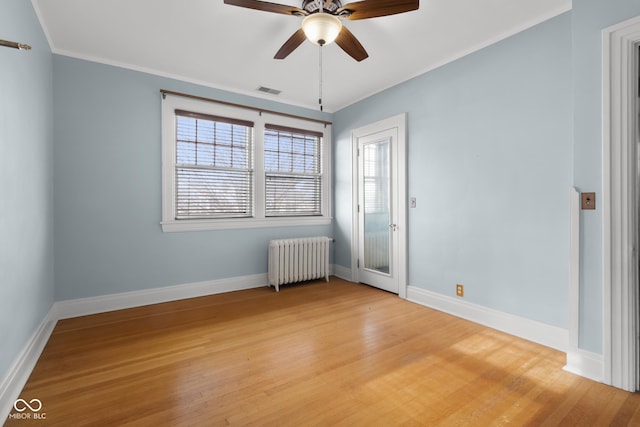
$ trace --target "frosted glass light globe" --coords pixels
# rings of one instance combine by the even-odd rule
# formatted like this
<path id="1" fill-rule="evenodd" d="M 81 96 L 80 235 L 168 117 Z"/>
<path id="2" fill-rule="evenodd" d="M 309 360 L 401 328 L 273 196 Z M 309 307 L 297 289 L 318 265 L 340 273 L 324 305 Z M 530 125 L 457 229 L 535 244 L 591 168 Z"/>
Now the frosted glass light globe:
<path id="1" fill-rule="evenodd" d="M 336 39 L 342 28 L 342 22 L 336 17 L 327 13 L 319 12 L 306 16 L 302 22 L 302 28 L 307 38 L 312 42 L 317 45 L 323 46 L 331 43 Z"/>

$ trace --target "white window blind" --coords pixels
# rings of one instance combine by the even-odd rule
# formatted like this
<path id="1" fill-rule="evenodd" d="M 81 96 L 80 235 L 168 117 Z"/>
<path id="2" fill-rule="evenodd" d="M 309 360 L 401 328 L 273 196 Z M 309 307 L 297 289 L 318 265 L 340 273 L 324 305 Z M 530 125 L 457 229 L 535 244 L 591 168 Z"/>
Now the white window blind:
<path id="1" fill-rule="evenodd" d="M 323 134 L 319 132 L 292 128 L 271 124 L 265 124 L 264 145 L 265 180 L 265 216 L 315 216 L 322 215 L 322 187 L 323 183 L 322 166 L 322 140 Z"/>
<path id="2" fill-rule="evenodd" d="M 176 160 L 175 169 L 176 191 L 176 219 L 188 219 L 250 217 L 253 215 L 253 187 L 252 142 L 253 122 L 192 112 L 183 110 L 175 110 L 176 126 Z"/>

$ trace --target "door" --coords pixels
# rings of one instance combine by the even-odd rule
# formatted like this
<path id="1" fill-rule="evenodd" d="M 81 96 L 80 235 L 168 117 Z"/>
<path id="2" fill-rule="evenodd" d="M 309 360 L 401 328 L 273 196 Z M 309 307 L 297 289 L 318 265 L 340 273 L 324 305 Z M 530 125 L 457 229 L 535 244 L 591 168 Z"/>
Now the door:
<path id="1" fill-rule="evenodd" d="M 356 248 L 353 252 L 356 256 L 356 271 L 357 281 L 406 297 L 406 252 L 405 248 L 406 236 L 405 183 L 401 178 L 404 174 L 404 145 L 399 141 L 404 139 L 404 116 L 398 116 L 395 121 L 382 121 L 353 132 L 356 161 L 354 165 L 357 171 L 357 190 L 354 199 L 354 223 L 356 231 L 354 241 Z"/>
<path id="2" fill-rule="evenodd" d="M 394 293 L 398 293 L 399 285 L 395 271 L 397 263 L 397 208 L 397 197 L 394 187 L 392 165 L 393 136 L 390 130 L 366 136 L 358 139 L 358 164 L 359 212 L 358 218 L 359 224 L 359 245 L 358 264 L 359 281 L 369 284 Z"/>

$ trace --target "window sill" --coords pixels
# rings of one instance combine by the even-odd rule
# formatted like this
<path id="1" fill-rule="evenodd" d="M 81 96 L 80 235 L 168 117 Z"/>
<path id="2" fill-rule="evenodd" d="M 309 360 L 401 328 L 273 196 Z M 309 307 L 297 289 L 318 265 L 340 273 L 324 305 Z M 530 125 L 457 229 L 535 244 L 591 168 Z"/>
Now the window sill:
<path id="1" fill-rule="evenodd" d="M 253 218 L 223 219 L 183 220 L 179 220 L 163 221 L 161 224 L 163 232 L 181 232 L 238 229 L 302 226 L 307 226 L 330 225 L 332 222 L 332 218 L 323 216 L 319 217 L 313 217 L 297 217 L 263 218 L 259 219 Z"/>

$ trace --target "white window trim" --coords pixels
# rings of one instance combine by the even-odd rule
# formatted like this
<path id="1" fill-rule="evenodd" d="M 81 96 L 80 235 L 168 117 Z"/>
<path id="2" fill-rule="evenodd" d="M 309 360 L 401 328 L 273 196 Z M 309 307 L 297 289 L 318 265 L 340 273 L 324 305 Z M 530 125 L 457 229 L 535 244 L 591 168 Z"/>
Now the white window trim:
<path id="1" fill-rule="evenodd" d="M 255 111 L 249 109 L 165 94 L 161 101 L 162 105 L 162 220 L 161 224 L 163 232 L 174 232 L 231 229 L 327 225 L 331 224 L 331 126 L 311 121 Z M 175 143 L 175 109 L 253 121 L 254 125 L 254 156 L 254 216 L 250 218 L 182 219 L 176 221 L 175 190 L 175 172 L 176 152 Z M 323 132 L 322 157 L 323 186 L 322 203 L 322 216 L 265 217 L 265 182 L 264 159 L 264 127 L 266 123 Z"/>

